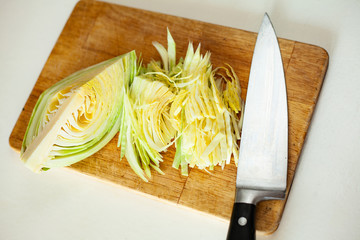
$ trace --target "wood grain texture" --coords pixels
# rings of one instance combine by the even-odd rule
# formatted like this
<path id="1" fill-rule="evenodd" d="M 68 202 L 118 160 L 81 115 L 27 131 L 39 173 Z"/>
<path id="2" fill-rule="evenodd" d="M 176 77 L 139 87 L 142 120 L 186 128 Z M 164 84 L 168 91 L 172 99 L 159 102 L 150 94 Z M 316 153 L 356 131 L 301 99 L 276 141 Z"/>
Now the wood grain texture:
<path id="1" fill-rule="evenodd" d="M 161 59 L 152 45 L 153 40 L 166 45 L 166 28 L 169 28 L 177 44 L 177 56 L 185 56 L 187 45 L 190 40 L 196 45 L 201 42 L 203 52 L 210 51 L 212 55 L 211 60 L 215 67 L 228 63 L 233 66 L 239 78 L 242 89 L 242 96 L 245 100 L 252 55 L 257 34 L 237 29 L 121 6 L 102 2 L 80 1 L 74 9 L 55 45 L 22 111 L 9 139 L 10 144 L 15 150 L 20 150 L 23 137 L 33 108 L 40 94 L 46 89 L 63 78 L 78 70 L 135 49 L 137 53 L 141 53 L 145 63 L 153 59 Z M 126 160 L 120 161 L 115 137 L 110 143 L 91 157 L 71 166 L 76 171 L 141 192 L 226 219 L 230 219 L 235 190 L 236 168 L 233 162 L 223 170 L 217 166 L 210 174 L 198 169 L 191 169 L 188 177 L 181 176 L 178 170 L 171 167 L 175 150 L 172 146 L 163 156 L 165 161 L 160 165 L 165 175 L 154 172 L 150 183 L 145 183 L 133 173 Z M 328 53 L 320 47 L 283 39 L 279 39 L 286 77 L 289 111 L 289 156 L 287 197 L 289 192 L 301 151 L 328 64 Z M 271 233 L 277 229 L 287 200 L 262 201 L 258 206 L 256 217 L 256 227 L 259 232 Z"/>

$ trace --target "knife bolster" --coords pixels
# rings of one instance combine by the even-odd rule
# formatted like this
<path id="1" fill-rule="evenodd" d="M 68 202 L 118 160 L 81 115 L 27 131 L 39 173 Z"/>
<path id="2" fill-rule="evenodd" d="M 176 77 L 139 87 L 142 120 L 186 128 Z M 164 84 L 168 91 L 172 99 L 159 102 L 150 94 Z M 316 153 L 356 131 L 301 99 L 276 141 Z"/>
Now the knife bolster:
<path id="1" fill-rule="evenodd" d="M 280 199 L 284 199 L 285 197 L 285 189 L 284 191 L 280 190 L 271 190 L 251 189 L 238 188 L 236 189 L 235 202 L 238 203 L 243 203 L 256 204 L 261 201 L 267 200 Z"/>

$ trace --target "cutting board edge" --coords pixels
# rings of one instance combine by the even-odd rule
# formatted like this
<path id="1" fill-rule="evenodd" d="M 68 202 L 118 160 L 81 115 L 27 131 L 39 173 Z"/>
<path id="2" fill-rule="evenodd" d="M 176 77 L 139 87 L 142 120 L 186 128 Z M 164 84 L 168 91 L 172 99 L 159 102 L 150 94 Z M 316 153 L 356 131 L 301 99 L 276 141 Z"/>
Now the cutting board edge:
<path id="1" fill-rule="evenodd" d="M 253 31 L 241 29 L 233 26 L 226 25 L 209 22 L 208 22 L 204 20 L 195 19 L 187 17 L 176 15 L 174 15 L 162 12 L 158 12 L 151 10 L 144 9 L 140 7 L 135 7 L 122 4 L 118 3 L 114 3 L 98 0 L 79 0 L 75 5 L 73 11 L 77 6 L 77 5 L 83 2 L 86 3 L 98 3 L 103 4 L 114 5 L 131 9 L 135 10 L 139 10 L 152 13 L 155 14 L 162 14 L 160 15 L 175 17 L 187 20 L 199 22 L 199 23 L 210 24 L 216 26 L 223 27 L 236 30 L 240 30 L 248 33 L 257 35 L 258 33 Z M 297 43 L 304 44 L 318 48 L 324 51 L 328 57 L 329 60 L 329 55 L 327 50 L 325 48 L 315 44 L 304 42 L 302 42 L 288 38 L 282 37 L 277 37 L 277 39 L 280 39 L 285 41 L 294 42 L 294 46 Z"/>
<path id="2" fill-rule="evenodd" d="M 8 140 L 9 142 L 9 144 L 10 148 L 14 150 L 15 152 L 20 153 L 21 149 L 19 149 L 14 145 L 13 140 L 15 138 L 12 137 L 12 133 L 11 133 Z M 14 128 L 13 129 L 14 131 Z"/>
<path id="3" fill-rule="evenodd" d="M 116 188 L 122 189 L 129 192 L 134 193 L 138 195 L 146 197 L 152 200 L 159 201 L 170 205 L 173 206 L 185 209 L 190 210 L 205 216 L 209 216 L 220 220 L 224 222 L 228 222 L 229 219 L 223 218 L 216 215 L 201 211 L 198 210 L 184 205 L 179 204 L 178 201 L 173 201 L 158 197 L 154 195 L 149 194 L 145 192 L 139 191 L 136 189 L 120 184 L 117 183 L 103 178 L 99 178 L 90 174 L 87 174 L 71 167 L 72 166 L 70 166 L 63 168 L 67 171 L 83 176 L 87 177 L 92 180 L 93 180 L 112 186 Z"/>
<path id="4" fill-rule="evenodd" d="M 100 181 L 107 182 L 111 183 L 129 190 L 134 191 L 147 197 L 148 197 L 167 202 L 169 202 L 174 205 L 182 207 L 187 209 L 191 209 L 202 214 L 208 215 L 225 220 L 224 218 L 211 214 L 201 211 L 182 205 L 173 203 L 173 202 L 160 198 L 150 194 L 144 193 L 135 189 L 129 188 L 125 186 L 108 181 L 92 176 L 89 177 L 96 178 Z M 14 127 L 9 139 L 10 146 L 16 151 L 19 152 L 20 150 L 10 140 L 21 141 L 20 138 L 11 139 L 15 126 Z M 327 57 L 329 53 L 323 48 L 319 46 L 296 41 L 283 38 L 278 38 L 289 41 L 293 41 L 296 43 L 300 43 L 313 46 L 321 49 L 326 52 Z M 110 3 L 100 1 L 96 1 L 80 0 L 75 6 L 73 10 L 74 11 L 76 7 L 79 3 L 99 2 L 107 4 L 112 4 Z M 323 74 L 324 75 L 321 80 L 321 87 L 324 80 L 327 68 L 328 68 L 328 60 L 327 64 Z M 214 24 L 212 23 L 208 23 L 209 24 L 235 29 L 239 30 L 239 29 L 227 26 Z M 42 72 L 46 65 L 46 62 L 43 67 L 37 80 L 38 80 Z M 314 112 L 313 112 L 308 123 L 308 128 L 309 126 Z M 246 32 L 253 34 L 258 34 L 256 33 L 244 30 L 240 30 Z M 138 9 L 136 8 L 130 7 L 122 5 L 119 5 L 127 8 Z M 162 13 L 158 13 L 153 11 L 149 11 L 155 13 L 160 14 L 167 15 L 169 14 Z M 52 49 L 46 61 L 47 62 L 49 58 L 53 51 Z M 276 227 L 274 231 L 279 227 L 280 222 L 278 222 Z M 83 173 L 75 170 L 77 172 L 83 175 L 90 176 Z M 56 45 L 61 35 L 60 34 L 55 44 Z M 207 23 L 203 21 L 195 20 L 198 22 Z M 299 154 L 301 157 L 302 148 Z M 291 181 L 290 189 L 291 187 L 293 181 Z M 273 233 L 269 233 L 267 231 L 266 235 Z M 36 81 L 33 89 L 34 89 L 37 81 Z M 67 20 L 64 29 L 68 22 Z M 185 19 L 189 18 L 179 17 Z M 145 11 L 149 10 L 140 9 Z M 30 94 L 34 91 L 31 90 Z M 320 89 L 318 93 L 320 95 Z M 286 200 L 284 205 L 285 207 Z M 316 103 L 315 101 L 314 107 Z M 20 119 L 20 115 L 18 119 Z M 194 19 L 189 19 L 192 20 Z"/>
<path id="5" fill-rule="evenodd" d="M 296 44 L 305 44 L 309 46 L 311 46 L 318 49 L 325 54 L 326 58 L 325 66 L 324 64 L 323 67 L 321 75 L 319 79 L 321 79 L 319 88 L 316 95 L 316 100 L 314 103 L 312 108 L 312 112 L 308 120 L 304 137 L 303 144 L 298 155 L 299 156 L 295 167 L 292 181 L 291 181 L 287 192 L 284 201 L 285 201 L 282 207 L 282 210 L 280 215 L 279 220 L 276 224 L 276 228 L 272 231 L 266 234 L 266 235 L 270 235 L 274 233 L 280 226 L 282 217 L 284 213 L 286 204 L 292 188 L 296 174 L 296 169 L 298 168 L 301 161 L 301 158 L 303 150 L 307 141 L 309 128 L 310 128 L 310 124 L 314 116 L 316 108 L 317 103 L 319 100 L 321 92 L 325 79 L 329 65 L 330 57 L 328 51 L 324 48 L 315 44 L 311 44 L 297 41 L 295 41 L 294 50 Z"/>
<path id="6" fill-rule="evenodd" d="M 307 120 L 306 130 L 304 135 L 303 146 L 302 146 L 298 155 L 298 160 L 294 170 L 294 175 L 289 187 L 288 191 L 286 195 L 284 207 L 286 205 L 287 199 L 294 181 L 296 174 L 296 170 L 300 163 L 303 150 L 307 141 L 309 129 L 310 129 L 311 122 L 314 116 L 317 104 L 319 100 L 322 89 L 326 76 L 329 65 L 330 57 L 328 52 L 325 48 L 315 44 L 311 44 L 297 41 L 295 41 L 294 50 L 297 43 L 298 44 L 304 44 L 318 49 L 325 54 L 326 58 L 325 56 L 326 61 L 324 65 L 323 66 L 321 74 L 319 78 L 320 80 L 320 85 L 315 97 L 316 100 L 312 106 L 312 111 L 308 119 Z M 289 63 L 288 68 L 290 65 Z M 282 213 L 284 212 L 283 210 Z"/>
<path id="7" fill-rule="evenodd" d="M 84 176 L 90 179 L 90 180 L 94 180 L 107 185 L 133 193 L 147 198 L 157 202 L 161 202 L 187 211 L 191 211 L 195 213 L 206 217 L 210 217 L 214 219 L 216 219 L 224 223 L 229 223 L 230 219 L 219 216 L 192 208 L 188 206 L 180 204 L 179 203 L 162 198 L 143 192 L 137 190 L 111 181 L 84 173 L 70 167 L 69 165 L 69 167 L 62 168 L 65 169 L 65 170 L 79 175 Z M 275 232 L 279 225 L 278 223 L 277 226 L 275 230 L 271 232 L 268 232 L 256 230 L 256 233 L 265 236 L 270 235 L 274 232 Z"/>

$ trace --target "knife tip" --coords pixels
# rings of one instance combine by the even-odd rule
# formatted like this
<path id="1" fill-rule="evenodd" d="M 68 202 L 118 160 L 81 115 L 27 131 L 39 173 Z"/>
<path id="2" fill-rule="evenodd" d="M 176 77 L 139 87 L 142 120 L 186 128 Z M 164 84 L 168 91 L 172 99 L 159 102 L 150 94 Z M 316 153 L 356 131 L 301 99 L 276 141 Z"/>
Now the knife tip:
<path id="1" fill-rule="evenodd" d="M 267 12 L 265 12 L 263 19 L 263 21 L 267 21 L 271 22 L 270 19 L 270 18 Z"/>
<path id="2" fill-rule="evenodd" d="M 275 37 L 276 35 L 273 25 L 267 12 L 265 12 L 262 23 L 260 29 L 259 33 L 260 32 L 262 31 L 262 28 L 264 32 L 270 31 L 274 33 Z"/>

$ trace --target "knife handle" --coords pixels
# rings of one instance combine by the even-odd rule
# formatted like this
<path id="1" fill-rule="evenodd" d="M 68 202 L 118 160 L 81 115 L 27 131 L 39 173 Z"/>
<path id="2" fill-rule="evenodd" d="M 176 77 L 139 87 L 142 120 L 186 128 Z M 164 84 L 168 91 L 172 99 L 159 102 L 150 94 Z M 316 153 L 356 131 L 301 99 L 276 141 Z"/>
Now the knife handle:
<path id="1" fill-rule="evenodd" d="M 227 240 L 255 240 L 255 206 L 254 204 L 242 203 L 234 203 L 232 214 L 229 227 L 227 238 Z"/>

